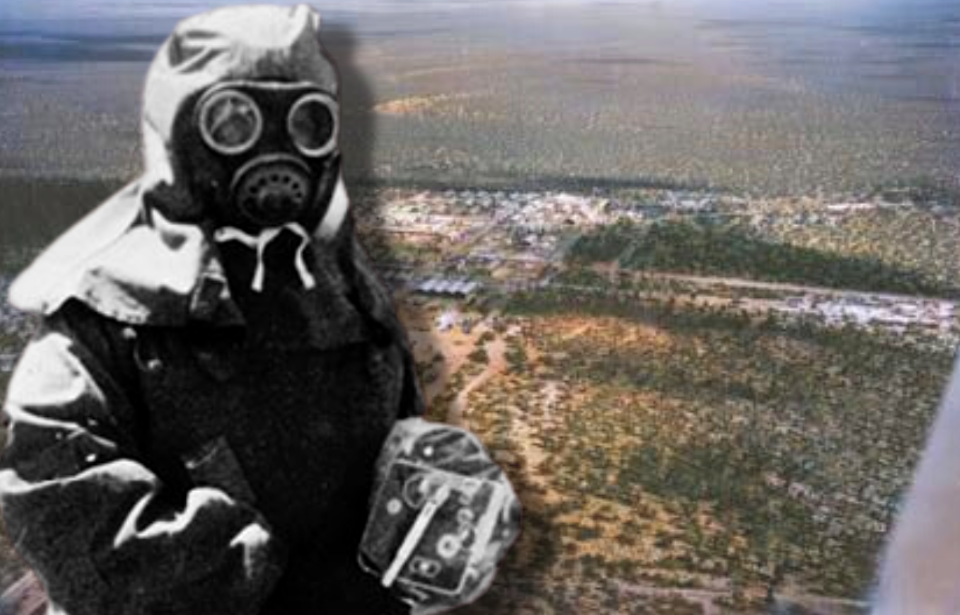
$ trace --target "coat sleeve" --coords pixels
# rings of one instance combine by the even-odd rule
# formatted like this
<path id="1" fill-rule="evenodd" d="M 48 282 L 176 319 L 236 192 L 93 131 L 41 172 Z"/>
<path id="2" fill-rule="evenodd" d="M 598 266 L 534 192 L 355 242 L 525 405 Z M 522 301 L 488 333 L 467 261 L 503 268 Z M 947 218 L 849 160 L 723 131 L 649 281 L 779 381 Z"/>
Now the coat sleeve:
<path id="1" fill-rule="evenodd" d="M 351 240 L 348 261 L 343 268 L 353 272 L 353 282 L 358 292 L 360 303 L 365 313 L 379 325 L 390 340 L 398 345 L 401 352 L 403 363 L 403 384 L 398 419 L 421 416 L 425 413 L 425 403 L 416 370 L 415 360 L 403 326 L 398 317 L 394 306 L 387 291 L 379 279 L 369 258 L 354 234 Z M 348 221 L 352 233 L 353 222 L 351 217 Z"/>
<path id="2" fill-rule="evenodd" d="M 165 484 L 143 459 L 138 444 L 136 414 L 128 368 L 100 316 L 79 323 L 62 312 L 51 316 L 25 351 L 10 382 L 5 408 L 9 436 L 0 464 L 0 499 L 6 528 L 14 546 L 44 581 L 50 602 L 71 615 L 225 614 L 255 615 L 283 571 L 283 549 L 260 514 L 249 505 L 216 487 L 190 485 L 176 490 Z"/>

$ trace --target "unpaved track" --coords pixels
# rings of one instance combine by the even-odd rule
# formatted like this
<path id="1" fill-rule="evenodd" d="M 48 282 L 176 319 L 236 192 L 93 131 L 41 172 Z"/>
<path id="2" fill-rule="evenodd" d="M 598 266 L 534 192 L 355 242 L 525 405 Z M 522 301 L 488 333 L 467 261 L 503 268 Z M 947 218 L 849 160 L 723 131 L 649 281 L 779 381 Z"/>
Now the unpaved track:
<path id="1" fill-rule="evenodd" d="M 447 423 L 468 428 L 466 421 L 468 405 L 468 398 L 471 393 L 480 387 L 488 380 L 503 371 L 506 367 L 505 356 L 505 342 L 500 336 L 484 345 L 488 355 L 488 361 L 483 371 L 467 382 L 451 403 L 447 417 Z"/>

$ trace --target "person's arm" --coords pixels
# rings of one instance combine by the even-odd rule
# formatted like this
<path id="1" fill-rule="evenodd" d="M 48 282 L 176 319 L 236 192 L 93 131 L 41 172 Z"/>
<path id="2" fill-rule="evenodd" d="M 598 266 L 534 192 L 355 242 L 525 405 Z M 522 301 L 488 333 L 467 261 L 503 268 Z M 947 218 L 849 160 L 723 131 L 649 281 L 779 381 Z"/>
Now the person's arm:
<path id="1" fill-rule="evenodd" d="M 416 370 L 416 363 L 404 328 L 398 317 L 389 294 L 375 272 L 373 265 L 353 230 L 353 220 L 351 216 L 345 223 L 351 234 L 348 262 L 344 269 L 353 273 L 353 283 L 357 289 L 359 301 L 365 311 L 387 334 L 392 341 L 397 344 L 401 352 L 403 367 L 403 384 L 398 419 L 421 416 L 425 413 L 425 403 Z"/>
<path id="2" fill-rule="evenodd" d="M 897 522 L 882 565 L 879 586 L 872 613 L 876 615 L 959 613 L 960 609 L 960 491 L 960 449 L 957 445 L 960 434 L 960 362 L 958 362 L 906 499 L 906 504 Z"/>
<path id="3" fill-rule="evenodd" d="M 172 489 L 144 461 L 137 438 L 138 415 L 128 363 L 103 319 L 70 304 L 49 320 L 23 354 L 10 384 L 5 409 L 9 422 L 8 443 L 0 461 L 0 501 L 7 530 L 16 549 L 43 579 L 50 601 L 73 615 L 223 614 L 255 615 L 269 594 L 283 569 L 283 550 L 260 514 L 240 498 L 211 485 Z"/>

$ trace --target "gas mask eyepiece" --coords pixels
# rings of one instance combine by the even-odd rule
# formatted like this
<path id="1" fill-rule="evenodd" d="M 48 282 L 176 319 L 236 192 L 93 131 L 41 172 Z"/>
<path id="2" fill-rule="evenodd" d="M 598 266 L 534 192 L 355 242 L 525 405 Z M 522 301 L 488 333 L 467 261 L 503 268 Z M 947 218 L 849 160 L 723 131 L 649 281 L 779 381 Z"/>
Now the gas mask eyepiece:
<path id="1" fill-rule="evenodd" d="M 222 90 L 214 93 L 202 102 L 199 113 L 199 126 L 201 134 L 206 144 L 218 153 L 229 155 L 242 153 L 252 148 L 262 134 L 263 120 L 260 108 L 250 96 L 235 90 Z"/>
<path id="2" fill-rule="evenodd" d="M 328 155 L 336 146 L 337 140 L 336 101 L 326 94 L 315 92 L 304 96 L 298 100 L 290 110 L 287 120 L 288 133 L 299 151 L 306 156 L 319 157 Z"/>

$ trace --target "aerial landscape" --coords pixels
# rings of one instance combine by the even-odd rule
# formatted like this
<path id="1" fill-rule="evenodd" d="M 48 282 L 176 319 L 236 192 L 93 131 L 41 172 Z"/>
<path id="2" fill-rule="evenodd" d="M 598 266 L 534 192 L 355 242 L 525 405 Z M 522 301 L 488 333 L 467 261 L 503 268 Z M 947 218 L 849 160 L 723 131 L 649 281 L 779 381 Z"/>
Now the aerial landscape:
<path id="1" fill-rule="evenodd" d="M 462 613 L 513 615 L 603 613 L 866 613 L 878 562 L 960 344 L 960 8 L 948 1 L 864 0 L 805 2 L 519 0 L 424 2 L 362 0 L 350 9 L 316 3 L 344 82 L 342 144 L 357 227 L 395 301 L 413 344 L 430 417 L 476 431 L 512 481 L 524 507 L 523 532 L 490 591 Z M 177 19 L 220 3 L 14 1 L 0 8 L 0 291 L 56 235 L 139 172 L 139 94 L 149 60 Z M 34 323 L 0 302 L 0 389 L 5 385 Z M 8 544 L 0 549 L 0 588 L 11 584 L 24 569 Z"/>

